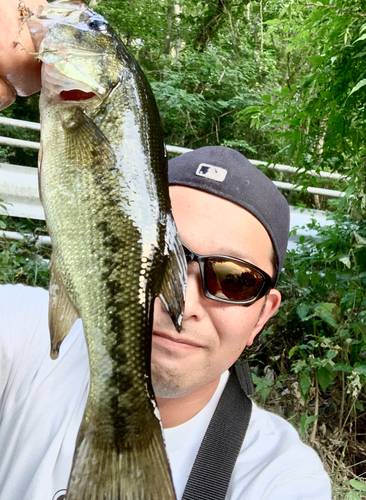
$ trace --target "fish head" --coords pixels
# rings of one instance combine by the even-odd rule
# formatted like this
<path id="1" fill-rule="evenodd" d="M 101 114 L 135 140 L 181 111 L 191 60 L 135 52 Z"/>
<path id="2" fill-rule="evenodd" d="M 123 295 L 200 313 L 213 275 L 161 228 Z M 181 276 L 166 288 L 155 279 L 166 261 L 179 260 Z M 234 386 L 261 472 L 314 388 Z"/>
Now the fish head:
<path id="1" fill-rule="evenodd" d="M 43 62 L 42 71 L 42 92 L 46 98 L 55 102 L 70 103 L 78 102 L 80 106 L 84 101 L 88 106 L 92 100 L 97 105 L 107 97 L 112 89 L 119 83 L 122 69 L 117 54 L 120 43 L 113 30 L 102 16 L 92 11 L 82 2 L 75 0 L 59 0 L 46 5 L 42 5 L 37 8 L 31 18 L 27 21 L 35 44 L 39 51 L 39 59 Z"/>

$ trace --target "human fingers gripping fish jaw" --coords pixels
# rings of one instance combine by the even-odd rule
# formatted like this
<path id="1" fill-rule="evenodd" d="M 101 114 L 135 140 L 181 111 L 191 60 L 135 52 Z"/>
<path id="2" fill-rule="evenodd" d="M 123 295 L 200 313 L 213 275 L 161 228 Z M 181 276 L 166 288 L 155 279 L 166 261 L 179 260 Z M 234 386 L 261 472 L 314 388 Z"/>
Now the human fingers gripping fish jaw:
<path id="1" fill-rule="evenodd" d="M 35 44 L 39 53 L 38 57 L 42 60 L 42 86 L 43 92 L 48 98 L 57 99 L 61 101 L 79 101 L 86 100 L 96 97 L 102 100 L 110 89 L 114 87 L 120 80 L 120 68 L 115 60 L 114 53 L 116 49 L 116 38 L 103 17 L 97 14 L 78 2 L 74 4 L 63 2 L 59 5 L 55 4 L 39 6 L 34 15 L 29 21 L 30 32 L 35 37 Z M 83 35 L 82 45 L 80 45 L 80 35 L 81 31 Z"/>
<path id="2" fill-rule="evenodd" d="M 159 295 L 179 331 L 183 313 L 186 276 L 186 261 L 172 216 L 168 190 L 167 163 L 159 114 L 149 84 L 135 61 L 104 19 L 79 2 L 60 0 L 37 10 L 29 22 L 33 34 L 41 24 L 43 40 L 39 47 L 39 57 L 43 62 L 42 89 L 40 101 L 41 125 L 40 192 L 53 248 L 51 271 L 49 316 L 52 357 L 56 358 L 62 342 L 77 317 L 82 319 L 89 352 L 91 380 L 90 391 L 83 421 L 78 436 L 66 500 L 118 499 L 171 500 L 175 498 L 159 422 L 154 414 L 155 402 L 150 377 L 150 366 L 153 300 Z"/>

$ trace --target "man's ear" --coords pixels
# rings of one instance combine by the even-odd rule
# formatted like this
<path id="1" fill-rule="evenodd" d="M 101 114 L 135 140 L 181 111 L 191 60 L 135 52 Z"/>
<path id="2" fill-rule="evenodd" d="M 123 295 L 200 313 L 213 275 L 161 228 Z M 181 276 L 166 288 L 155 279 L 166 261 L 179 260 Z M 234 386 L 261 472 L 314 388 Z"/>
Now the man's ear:
<path id="1" fill-rule="evenodd" d="M 276 289 L 271 289 L 269 293 L 266 296 L 261 310 L 258 319 L 257 323 L 253 331 L 248 340 L 247 345 L 252 345 L 255 338 L 263 329 L 265 325 L 270 318 L 278 309 L 280 305 L 281 301 L 281 293 Z"/>

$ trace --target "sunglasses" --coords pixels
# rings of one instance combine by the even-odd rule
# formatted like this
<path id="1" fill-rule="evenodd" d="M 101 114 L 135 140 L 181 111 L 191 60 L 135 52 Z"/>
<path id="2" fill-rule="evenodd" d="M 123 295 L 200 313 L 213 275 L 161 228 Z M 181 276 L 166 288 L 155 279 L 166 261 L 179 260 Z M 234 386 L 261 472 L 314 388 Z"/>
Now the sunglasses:
<path id="1" fill-rule="evenodd" d="M 199 255 L 193 252 L 182 244 L 187 261 L 187 265 L 194 261 L 198 263 L 200 270 L 203 292 L 206 297 L 217 301 L 226 303 L 250 305 L 265 295 L 270 290 L 272 279 L 268 274 L 259 268 L 245 261 L 231 257 L 222 255 Z"/>

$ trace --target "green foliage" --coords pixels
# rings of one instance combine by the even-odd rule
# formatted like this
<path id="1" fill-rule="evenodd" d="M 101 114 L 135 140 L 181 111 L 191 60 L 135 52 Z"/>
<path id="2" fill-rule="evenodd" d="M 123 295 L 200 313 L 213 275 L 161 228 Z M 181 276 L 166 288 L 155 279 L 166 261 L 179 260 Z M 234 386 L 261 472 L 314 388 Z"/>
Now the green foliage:
<path id="1" fill-rule="evenodd" d="M 239 115 L 239 120 L 247 122 L 251 118 L 251 125 L 260 129 L 271 125 L 277 128 L 275 136 L 280 145 L 280 151 L 287 154 L 290 164 L 308 169 L 319 169 L 343 173 L 349 176 L 349 194 L 353 193 L 352 206 L 361 215 L 365 213 L 366 204 L 364 191 L 365 179 L 364 157 L 366 153 L 365 144 L 365 100 L 366 84 L 364 59 L 366 55 L 366 17 L 365 6 L 363 2 L 352 0 L 335 0 L 330 3 L 309 3 L 303 0 L 291 0 L 285 4 L 280 16 L 267 22 L 266 36 L 280 36 L 285 41 L 290 67 L 294 71 L 294 58 L 302 60 L 303 64 L 297 75 L 279 90 L 263 96 L 261 104 L 244 109 Z M 312 181 L 304 175 L 301 180 L 307 185 Z"/>
<path id="2" fill-rule="evenodd" d="M 317 231 L 317 237 L 301 237 L 296 251 L 288 252 L 279 286 L 284 300 L 276 316 L 270 321 L 258 342 L 247 354 L 253 367 L 259 362 L 258 369 L 269 364 L 278 374 L 273 383 L 258 375 L 254 377 L 261 403 L 280 410 L 298 430 L 305 442 L 316 443 L 319 439 L 327 449 L 335 448 L 332 439 L 341 444 L 348 440 L 341 455 L 339 448 L 335 453 L 340 466 L 334 474 L 334 498 L 340 500 L 344 498 L 364 499 L 364 492 L 354 487 L 359 484 L 347 481 L 348 470 L 352 470 L 363 477 L 366 421 L 366 227 L 362 220 L 355 220 L 340 209 L 347 202 L 339 201 L 341 207 L 330 215 L 333 224 L 321 227 L 314 221 L 308 228 Z"/>
<path id="3" fill-rule="evenodd" d="M 38 99 L 38 95 L 25 98 L 17 98 L 16 102 L 10 107 L 1 111 L 1 116 L 35 122 L 39 122 Z M 38 150 L 23 148 L 18 148 L 0 145 L 0 163 L 5 162 L 18 165 L 31 166 L 37 167 L 37 162 Z M 0 136 L 9 137 L 30 141 L 39 142 L 39 133 L 31 130 L 0 125 Z"/>
<path id="4" fill-rule="evenodd" d="M 45 233 L 45 227 L 43 222 L 37 221 L 12 219 L 4 216 L 0 216 L 0 230 L 10 230 L 23 234 L 25 240 L 19 241 L 15 241 L 4 238 L 0 238 L 0 283 L 21 283 L 48 288 L 49 278 L 50 273 L 48 264 L 50 256 L 50 248 L 46 247 L 42 247 L 37 243 L 38 235 Z"/>
<path id="5" fill-rule="evenodd" d="M 110 0 L 100 2 L 97 7 L 102 14 L 106 16 L 121 35 L 124 41 L 141 65 L 153 88 L 163 122 L 168 144 L 197 148 L 202 145 L 219 144 L 231 146 L 254 158 L 274 155 L 278 150 L 271 138 L 275 132 L 270 125 L 259 131 L 236 121 L 235 115 L 240 109 L 260 103 L 260 95 L 278 88 L 278 80 L 283 81 L 277 63 L 278 53 L 272 44 L 261 43 L 261 30 L 264 18 L 273 16 L 279 10 L 275 2 L 269 2 L 260 17 L 259 2 L 233 1 L 229 0 L 209 3 L 183 0 L 178 3 L 171 0 L 148 1 L 144 0 Z"/>
<path id="6" fill-rule="evenodd" d="M 366 498 L 366 484 L 365 482 L 361 480 L 351 479 L 349 482 L 349 486 L 352 488 L 342 497 L 348 500 L 365 500 Z"/>
<path id="7" fill-rule="evenodd" d="M 316 415 L 308 415 L 308 410 L 301 415 L 299 422 L 298 430 L 300 435 L 303 440 L 306 440 L 308 432 L 309 426 L 319 417 Z"/>
<path id="8" fill-rule="evenodd" d="M 366 492 L 366 484 L 365 482 L 353 479 L 351 481 L 350 479 L 350 484 L 352 487 L 353 488 L 358 491 Z"/>
<path id="9" fill-rule="evenodd" d="M 267 379 L 259 377 L 254 373 L 252 373 L 252 379 L 255 386 L 255 390 L 256 394 L 260 395 L 263 405 L 266 401 L 266 400 L 272 391 L 273 390 L 282 388 L 282 381 L 279 377 L 275 382 L 270 380 L 265 380 Z"/>
<path id="10" fill-rule="evenodd" d="M 289 252 L 285 264 L 285 269 L 280 279 L 280 287 L 284 300 L 275 321 L 271 327 L 272 335 L 282 338 L 281 344 L 287 347 L 293 372 L 297 374 L 302 398 L 306 401 L 313 388 L 322 393 L 324 397 L 334 398 L 333 403 L 338 409 L 338 420 L 340 428 L 351 422 L 347 419 L 354 414 L 354 425 L 364 425 L 361 418 L 357 423 L 356 413 L 365 411 L 366 362 L 366 228 L 362 221 L 355 221 L 337 211 L 333 216 L 333 225 L 321 227 L 314 221 L 309 228 L 317 230 L 318 237 L 300 238 L 298 250 Z M 348 417 L 343 416 L 345 411 Z"/>

